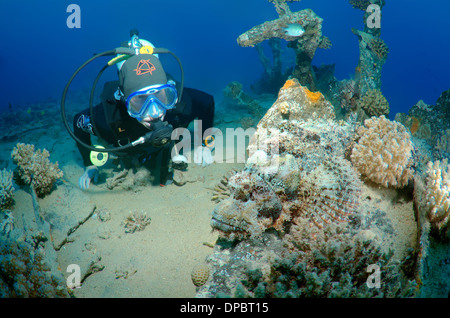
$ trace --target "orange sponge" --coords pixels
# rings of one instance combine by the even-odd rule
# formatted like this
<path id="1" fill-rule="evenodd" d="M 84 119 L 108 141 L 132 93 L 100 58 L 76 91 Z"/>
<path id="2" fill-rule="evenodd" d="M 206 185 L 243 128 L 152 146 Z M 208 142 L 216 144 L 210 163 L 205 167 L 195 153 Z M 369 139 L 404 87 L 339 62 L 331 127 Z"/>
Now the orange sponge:
<path id="1" fill-rule="evenodd" d="M 308 98 L 311 102 L 315 102 L 319 101 L 322 95 L 320 92 L 313 92 L 309 91 L 305 86 L 304 89 L 304 90 Z"/>
<path id="2" fill-rule="evenodd" d="M 282 89 L 286 89 L 296 85 L 297 84 L 296 81 L 295 81 L 292 79 L 288 79 L 283 86 Z"/>

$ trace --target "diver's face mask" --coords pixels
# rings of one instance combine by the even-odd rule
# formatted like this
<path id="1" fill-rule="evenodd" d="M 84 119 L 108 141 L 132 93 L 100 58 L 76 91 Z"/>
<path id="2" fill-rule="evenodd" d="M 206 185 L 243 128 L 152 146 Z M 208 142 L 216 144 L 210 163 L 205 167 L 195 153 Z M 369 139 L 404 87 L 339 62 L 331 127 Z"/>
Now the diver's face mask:
<path id="1" fill-rule="evenodd" d="M 162 85 L 153 85 L 139 90 L 129 95 L 126 101 L 127 110 L 130 116 L 137 119 L 138 121 L 142 121 L 148 117 L 155 119 L 165 117 L 166 111 L 174 108 L 177 101 L 177 92 L 175 82 L 170 81 L 166 84 Z"/>

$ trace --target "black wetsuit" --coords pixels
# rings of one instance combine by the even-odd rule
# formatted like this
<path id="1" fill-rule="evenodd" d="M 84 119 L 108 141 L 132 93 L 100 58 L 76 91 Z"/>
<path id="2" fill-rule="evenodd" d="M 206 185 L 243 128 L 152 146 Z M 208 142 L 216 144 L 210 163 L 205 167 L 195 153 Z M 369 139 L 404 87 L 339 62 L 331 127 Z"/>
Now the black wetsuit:
<path id="1" fill-rule="evenodd" d="M 124 102 L 115 99 L 114 94 L 118 86 L 118 81 L 106 82 L 101 98 L 102 102 L 93 108 L 93 114 L 96 128 L 101 139 L 115 147 L 125 145 L 145 135 L 149 130 L 128 114 Z M 184 88 L 181 102 L 177 103 L 176 108 L 168 111 L 164 119 L 175 128 L 186 127 L 195 119 L 202 120 L 202 135 L 205 130 L 213 126 L 215 104 L 212 96 L 196 89 Z M 156 164 L 160 165 L 160 184 L 164 184 L 170 176 L 169 171 L 170 156 L 173 142 L 161 147 L 153 147 L 145 144 L 129 148 L 120 153 L 114 152 L 122 160 L 127 169 L 140 164 Z M 86 144 L 91 145 L 91 135 L 96 135 L 90 116 L 90 109 L 88 108 L 75 115 L 73 125 L 75 135 Z M 81 154 L 85 166 L 92 165 L 90 158 L 90 150 L 76 143 Z"/>

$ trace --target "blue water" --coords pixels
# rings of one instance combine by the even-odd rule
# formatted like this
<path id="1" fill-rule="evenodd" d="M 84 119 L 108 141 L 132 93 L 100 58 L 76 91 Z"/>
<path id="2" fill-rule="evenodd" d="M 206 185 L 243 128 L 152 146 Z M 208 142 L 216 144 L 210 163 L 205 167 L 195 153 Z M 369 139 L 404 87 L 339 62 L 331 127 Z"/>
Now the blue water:
<path id="1" fill-rule="evenodd" d="M 169 48 L 181 58 L 186 74 L 186 85 L 206 91 L 220 97 L 223 88 L 231 81 L 239 81 L 248 87 L 260 77 L 263 71 L 254 48 L 240 48 L 235 41 L 237 37 L 255 25 L 277 18 L 274 6 L 266 0 L 179 0 L 165 1 L 111 0 L 107 1 L 77 0 L 66 1 L 56 0 L 33 0 L 9 1 L 1 0 L 0 5 L 1 48 L 0 52 L 1 96 L 0 109 L 7 107 L 10 102 L 13 106 L 61 97 L 65 83 L 75 69 L 94 54 L 119 46 L 121 42 L 129 39 L 129 29 L 138 28 L 140 35 L 157 46 Z M 450 49 L 450 2 L 446 0 L 418 1 L 387 0 L 384 8 L 381 29 L 381 38 L 389 45 L 390 53 L 383 70 L 382 91 L 390 103 L 392 119 L 399 112 L 407 112 L 418 100 L 423 99 L 426 103 L 433 104 L 442 92 L 450 88 L 450 60 L 448 56 Z M 351 28 L 363 29 L 362 12 L 351 7 L 347 1 L 325 0 L 304 0 L 290 5 L 293 12 L 309 7 L 324 19 L 323 34 L 331 39 L 333 46 L 328 50 L 318 50 L 313 62 L 316 65 L 336 63 L 336 78 L 349 78 L 353 73 L 358 61 L 358 41 Z M 81 28 L 69 29 L 66 24 L 67 14 L 66 9 L 73 2 L 81 7 Z M 74 88 L 89 88 L 101 64 L 86 69 L 74 84 Z"/>

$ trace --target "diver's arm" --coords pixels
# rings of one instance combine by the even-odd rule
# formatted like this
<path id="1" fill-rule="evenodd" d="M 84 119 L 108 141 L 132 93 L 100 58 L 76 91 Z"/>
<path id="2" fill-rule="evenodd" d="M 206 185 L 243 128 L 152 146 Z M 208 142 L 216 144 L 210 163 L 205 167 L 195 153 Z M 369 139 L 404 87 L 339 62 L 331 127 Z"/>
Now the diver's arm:
<path id="1" fill-rule="evenodd" d="M 85 190 L 89 189 L 90 183 L 93 181 L 95 184 L 98 180 L 99 172 L 98 167 L 94 165 L 91 165 L 86 167 L 84 172 L 82 176 L 79 179 L 79 185 L 80 189 Z"/>

